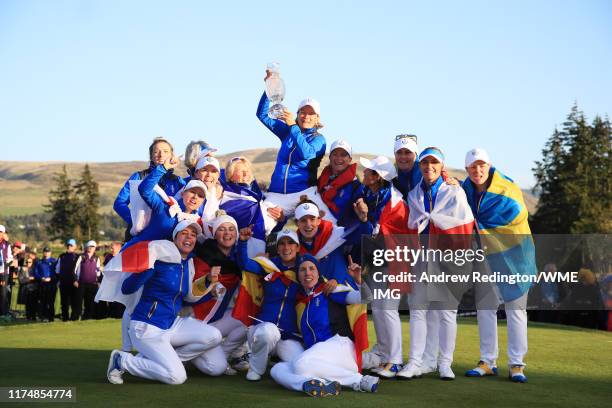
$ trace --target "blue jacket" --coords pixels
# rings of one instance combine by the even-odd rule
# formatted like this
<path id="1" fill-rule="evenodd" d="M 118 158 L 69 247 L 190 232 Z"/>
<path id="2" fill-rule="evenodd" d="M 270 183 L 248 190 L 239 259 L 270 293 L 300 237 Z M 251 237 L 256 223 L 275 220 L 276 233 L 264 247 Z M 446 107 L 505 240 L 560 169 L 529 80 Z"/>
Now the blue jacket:
<path id="1" fill-rule="evenodd" d="M 178 264 L 156 261 L 153 268 L 140 273 L 134 273 L 123 281 L 122 290 L 123 294 L 131 294 L 136 292 L 139 288 L 144 286 L 141 297 L 131 316 L 132 320 L 145 322 L 164 330 L 169 329 L 172 325 L 183 305 L 183 298 L 191 293 L 191 278 L 188 265 L 189 258 L 183 260 Z"/>
<path id="2" fill-rule="evenodd" d="M 343 246 L 341 245 L 329 254 L 319 260 L 319 272 L 321 276 L 328 280 L 335 279 L 340 284 L 348 284 L 354 287 L 355 285 L 353 278 L 348 274 L 348 266 L 344 252 Z M 313 250 L 313 244 L 307 244 L 301 240 L 301 246 L 308 251 Z"/>
<path id="3" fill-rule="evenodd" d="M 54 283 L 56 279 L 55 269 L 56 263 L 56 258 L 51 257 L 46 259 L 40 259 L 36 262 L 33 274 L 34 278 L 39 282 L 41 282 L 42 278 L 51 278 Z"/>
<path id="4" fill-rule="evenodd" d="M 412 169 L 409 171 L 402 171 L 398 169 L 398 174 L 392 181 L 393 185 L 400 191 L 402 195 L 404 200 L 406 200 L 408 194 L 413 188 L 417 186 L 420 181 L 422 176 L 419 166 L 418 158 L 414 164 Z"/>
<path id="5" fill-rule="evenodd" d="M 163 165 L 157 165 L 145 178 L 138 187 L 139 192 L 143 199 L 152 210 L 150 222 L 140 233 L 124 245 L 124 249 L 138 242 L 163 239 L 171 240 L 173 231 L 178 222 L 177 218 L 170 215 L 169 206 L 154 189 L 160 180 L 167 172 Z M 185 207 L 181 198 L 177 202 L 183 211 Z"/>
<path id="6" fill-rule="evenodd" d="M 335 335 L 329 317 L 329 302 L 332 301 L 343 305 L 347 304 L 347 297 L 350 292 L 346 291 L 342 292 L 334 292 L 326 297 L 322 291 L 323 283 L 319 283 L 310 294 L 306 294 L 301 286 L 300 291 L 301 302 L 306 303 L 299 323 L 304 345 L 306 349 L 319 342 L 324 342 Z"/>
<path id="7" fill-rule="evenodd" d="M 135 180 L 141 180 L 156 168 L 152 163 L 149 168 L 145 170 L 133 173 L 127 180 L 115 199 L 113 206 L 114 211 L 131 227 L 132 222 L 129 208 L 130 200 L 130 191 L 129 182 Z M 184 180 L 179 176 L 174 175 L 171 170 L 161 177 L 158 183 L 166 193 L 170 197 L 174 196 L 185 184 Z"/>
<path id="8" fill-rule="evenodd" d="M 261 97 L 257 110 L 257 118 L 280 139 L 281 145 L 268 191 L 277 193 L 288 194 L 298 192 L 316 184 L 318 166 L 325 153 L 326 145 L 325 138 L 313 128 L 302 131 L 298 125 L 289 126 L 280 120 L 273 119 L 268 117 L 269 101 L 265 93 Z"/>
<path id="9" fill-rule="evenodd" d="M 297 283 L 293 282 L 287 286 L 280 278 L 273 281 L 263 281 L 263 288 L 264 294 L 260 312 L 256 317 L 263 321 L 272 323 L 278 326 L 281 330 L 281 339 L 300 339 L 295 335 L 298 333 L 297 326 L 297 318 L 295 306 L 296 296 L 300 286 Z M 247 248 L 247 241 L 239 241 L 238 246 L 238 263 L 240 268 L 246 271 L 262 275 L 267 274 L 259 264 L 248 257 Z M 282 263 L 279 256 L 269 259 L 282 271 L 290 269 Z"/>

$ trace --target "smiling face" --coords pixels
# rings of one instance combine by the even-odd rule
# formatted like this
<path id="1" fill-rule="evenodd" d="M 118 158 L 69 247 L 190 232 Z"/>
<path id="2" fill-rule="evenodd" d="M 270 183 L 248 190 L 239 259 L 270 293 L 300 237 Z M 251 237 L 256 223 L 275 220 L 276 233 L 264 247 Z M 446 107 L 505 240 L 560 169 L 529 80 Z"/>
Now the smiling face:
<path id="1" fill-rule="evenodd" d="M 197 239 L 197 232 L 195 228 L 190 226 L 177 233 L 174 239 L 174 243 L 184 259 L 194 249 Z"/>
<path id="2" fill-rule="evenodd" d="M 164 142 L 157 142 L 153 147 L 150 159 L 154 164 L 159 165 L 164 163 L 168 158 L 172 156 L 172 147 L 168 143 Z"/>
<path id="3" fill-rule="evenodd" d="M 319 116 L 310 105 L 306 105 L 299 110 L 297 114 L 297 122 L 298 126 L 302 129 L 309 129 L 315 127 L 319 122 Z"/>
<path id="4" fill-rule="evenodd" d="M 410 171 L 413 167 L 416 160 L 416 154 L 406 148 L 400 148 L 395 154 L 395 159 L 396 165 L 399 170 L 406 171 Z"/>
<path id="5" fill-rule="evenodd" d="M 419 166 L 422 173 L 423 178 L 426 183 L 431 184 L 435 183 L 440 176 L 443 168 L 443 164 L 436 158 L 432 156 L 426 156 L 419 162 Z"/>
<path id="6" fill-rule="evenodd" d="M 194 189 L 187 190 L 182 193 L 182 197 L 185 208 L 187 212 L 193 212 L 197 210 L 201 206 L 204 201 L 205 197 L 205 193 L 202 189 L 198 188 L 192 188 Z"/>
<path id="7" fill-rule="evenodd" d="M 345 150 L 341 148 L 335 148 L 330 154 L 330 163 L 332 174 L 337 176 L 349 167 L 351 163 L 351 158 Z"/>
<path id="8" fill-rule="evenodd" d="M 229 223 L 222 223 L 217 229 L 214 237 L 217 242 L 219 247 L 227 249 L 233 247 L 236 242 L 238 234 L 236 228 L 233 224 L 228 222 Z"/>
<path id="9" fill-rule="evenodd" d="M 381 181 L 381 177 L 380 176 L 376 171 L 369 169 L 365 168 L 363 172 L 363 185 L 370 188 L 370 189 L 375 188 L 379 185 Z"/>
<path id="10" fill-rule="evenodd" d="M 277 252 L 283 264 L 289 266 L 295 262 L 298 252 L 300 246 L 290 238 L 286 236 L 281 238 L 277 244 Z"/>
<path id="11" fill-rule="evenodd" d="M 466 170 L 470 179 L 477 187 L 484 186 L 487 181 L 489 176 L 490 164 L 487 163 L 481 160 L 477 160 L 470 165 Z"/>
<path id="12" fill-rule="evenodd" d="M 196 178 L 203 182 L 208 186 L 216 184 L 219 178 L 220 174 L 218 170 L 215 166 L 209 164 L 200 169 L 196 170 L 195 175 Z"/>
<path id="13" fill-rule="evenodd" d="M 321 222 L 321 218 L 310 215 L 305 215 L 297 221 L 297 226 L 300 233 L 305 239 L 310 240 L 314 238 L 318 230 L 318 228 Z"/>
<path id="14" fill-rule="evenodd" d="M 300 264 L 298 272 L 298 279 L 303 288 L 308 291 L 315 287 L 319 279 L 319 273 L 315 264 L 310 261 L 305 261 Z"/>
<path id="15" fill-rule="evenodd" d="M 236 162 L 233 167 L 233 171 L 231 175 L 230 181 L 234 183 L 240 183 L 249 184 L 253 178 L 251 170 L 244 162 Z"/>

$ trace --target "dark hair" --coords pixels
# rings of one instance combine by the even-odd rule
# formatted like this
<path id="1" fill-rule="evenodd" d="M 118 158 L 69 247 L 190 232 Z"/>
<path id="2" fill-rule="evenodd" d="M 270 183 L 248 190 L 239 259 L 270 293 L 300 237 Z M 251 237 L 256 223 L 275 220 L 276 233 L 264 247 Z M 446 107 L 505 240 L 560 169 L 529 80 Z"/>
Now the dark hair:
<path id="1" fill-rule="evenodd" d="M 149 157 L 150 161 L 151 159 L 155 146 L 160 143 L 165 143 L 169 145 L 173 154 L 173 151 L 174 153 L 172 144 L 169 141 L 162 137 L 156 137 L 153 141 L 149 147 Z"/>

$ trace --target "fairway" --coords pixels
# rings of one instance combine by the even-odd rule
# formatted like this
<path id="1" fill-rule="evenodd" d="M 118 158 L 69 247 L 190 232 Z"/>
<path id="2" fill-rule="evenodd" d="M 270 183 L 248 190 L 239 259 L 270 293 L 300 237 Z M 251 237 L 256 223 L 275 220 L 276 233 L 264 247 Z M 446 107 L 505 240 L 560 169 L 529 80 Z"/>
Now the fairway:
<path id="1" fill-rule="evenodd" d="M 119 346 L 120 320 L 97 321 L 0 326 L 0 358 L 2 369 L 0 386 L 76 386 L 78 405 L 95 406 L 185 406 L 230 407 L 237 406 L 260 407 L 323 406 L 356 407 L 360 406 L 383 407 L 393 406 L 460 407 L 609 407 L 612 402 L 612 333 L 541 324 L 530 324 L 526 374 L 530 377 L 528 384 L 512 384 L 507 379 L 505 348 L 506 328 L 500 325 L 500 376 L 481 379 L 469 379 L 462 376 L 465 370 L 473 367 L 478 359 L 478 331 L 473 319 L 460 319 L 453 368 L 458 378 L 452 382 L 442 382 L 434 374 L 412 381 L 387 380 L 382 383 L 377 394 L 358 393 L 347 389 L 338 397 L 316 400 L 300 393 L 287 391 L 276 384 L 266 375 L 260 383 L 248 383 L 243 376 L 208 378 L 189 367 L 187 383 L 177 386 L 169 386 L 124 375 L 125 385 L 110 385 L 105 374 L 110 350 Z M 408 321 L 403 321 L 405 357 L 408 351 Z M 370 340 L 373 341 L 373 329 L 370 323 Z"/>

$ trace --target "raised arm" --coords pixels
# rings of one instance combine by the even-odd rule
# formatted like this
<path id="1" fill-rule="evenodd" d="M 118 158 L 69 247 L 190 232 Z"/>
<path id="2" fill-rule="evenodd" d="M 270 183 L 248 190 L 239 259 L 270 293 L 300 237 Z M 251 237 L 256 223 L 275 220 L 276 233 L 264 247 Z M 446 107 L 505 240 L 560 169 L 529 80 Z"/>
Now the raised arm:
<path id="1" fill-rule="evenodd" d="M 289 133 L 289 126 L 285 123 L 277 119 L 273 119 L 268 116 L 269 104 L 269 100 L 265 92 L 264 92 L 259 102 L 257 109 L 256 115 L 262 124 L 263 124 L 270 130 L 282 141 L 288 137 Z"/>
<path id="2" fill-rule="evenodd" d="M 143 180 L 138 187 L 139 192 L 141 196 L 146 203 L 153 211 L 158 212 L 168 207 L 161 197 L 154 189 L 160 180 L 167 172 L 166 168 L 160 164 L 153 169 Z"/>

